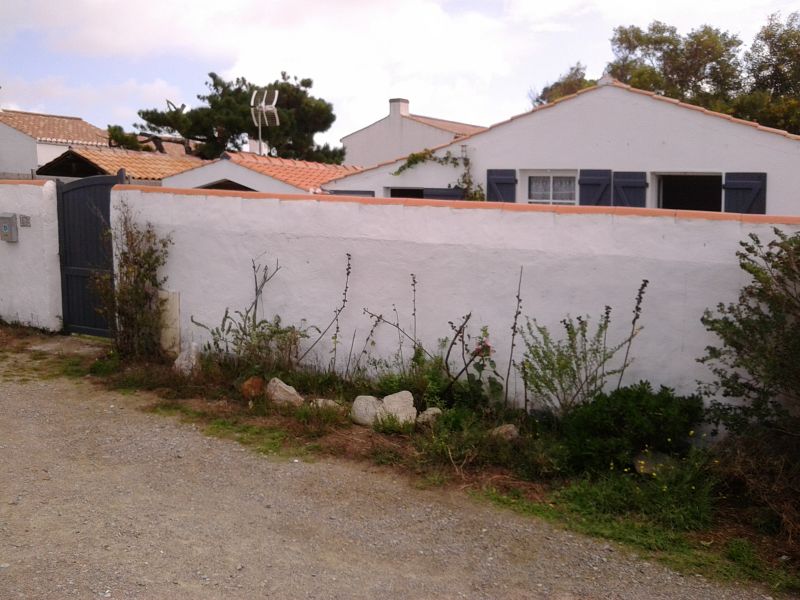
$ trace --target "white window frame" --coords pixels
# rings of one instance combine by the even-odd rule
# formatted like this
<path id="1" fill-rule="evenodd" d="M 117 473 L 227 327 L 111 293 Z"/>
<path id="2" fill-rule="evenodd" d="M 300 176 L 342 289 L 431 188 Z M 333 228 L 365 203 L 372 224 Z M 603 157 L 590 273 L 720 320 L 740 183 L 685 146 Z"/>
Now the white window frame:
<path id="1" fill-rule="evenodd" d="M 566 206 L 577 205 L 579 202 L 578 170 L 549 170 L 520 170 L 521 179 L 525 182 L 525 187 L 523 191 L 524 197 L 524 201 L 529 204 L 544 205 L 559 205 Z M 574 179 L 575 185 L 574 198 L 571 200 L 553 200 L 553 177 L 568 177 Z M 548 177 L 550 180 L 550 197 L 546 200 L 534 200 L 530 198 L 530 177 Z"/>

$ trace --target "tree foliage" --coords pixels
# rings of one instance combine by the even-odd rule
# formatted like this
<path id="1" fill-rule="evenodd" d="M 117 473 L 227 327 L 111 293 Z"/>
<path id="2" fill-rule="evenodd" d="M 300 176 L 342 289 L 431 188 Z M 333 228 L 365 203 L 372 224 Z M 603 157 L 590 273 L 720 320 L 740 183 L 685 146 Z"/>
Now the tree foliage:
<path id="1" fill-rule="evenodd" d="M 645 29 L 635 26 L 622 26 L 615 28 L 611 41 L 614 58 L 605 68 L 609 74 L 624 83 L 699 106 L 795 133 L 800 133 L 800 13 L 794 12 L 783 21 L 778 13 L 771 15 L 746 51 L 737 35 L 705 24 L 682 36 L 675 27 L 655 20 Z M 544 87 L 541 92 L 528 94 L 533 106 L 539 106 L 594 84 L 585 75 L 585 67 L 578 62 L 556 81 Z"/>
<path id="2" fill-rule="evenodd" d="M 207 83 L 208 93 L 198 95 L 201 105 L 187 110 L 184 105 L 178 107 L 169 101 L 167 110 L 147 109 L 137 112 L 144 123 L 137 126 L 143 131 L 155 133 L 176 133 L 187 139 L 200 142 L 194 153 L 204 158 L 215 158 L 228 149 L 241 150 L 246 136 L 257 139 L 258 129 L 251 119 L 250 102 L 253 91 L 265 89 L 241 77 L 228 81 L 212 72 Z M 344 158 L 344 149 L 315 144 L 314 135 L 329 129 L 335 120 L 332 104 L 309 93 L 313 85 L 312 79 L 292 77 L 283 71 L 280 78 L 264 87 L 279 92 L 277 108 L 281 123 L 279 127 L 262 127 L 262 138 L 271 147 L 276 148 L 279 157 L 340 164 Z"/>
<path id="3" fill-rule="evenodd" d="M 595 85 L 596 81 L 586 79 L 586 66 L 579 62 L 574 65 L 555 82 L 546 84 L 540 91 L 532 89 L 529 92 L 529 99 L 534 107 L 549 103 L 561 97 L 576 93 L 582 89 Z"/>
<path id="4" fill-rule="evenodd" d="M 136 134 L 134 133 L 127 133 L 121 125 L 108 125 L 107 129 L 109 141 L 109 146 L 114 147 L 137 151 L 148 151 L 149 149 L 140 143 Z"/>

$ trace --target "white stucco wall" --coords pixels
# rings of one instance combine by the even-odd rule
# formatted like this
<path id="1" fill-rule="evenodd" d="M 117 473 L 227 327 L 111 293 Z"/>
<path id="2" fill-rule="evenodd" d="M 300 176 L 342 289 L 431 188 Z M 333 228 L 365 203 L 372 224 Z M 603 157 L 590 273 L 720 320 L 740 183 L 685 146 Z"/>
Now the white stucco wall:
<path id="1" fill-rule="evenodd" d="M 500 372 L 505 374 L 519 267 L 524 267 L 523 312 L 556 330 L 565 314 L 599 316 L 605 304 L 614 308 L 612 341 L 629 329 L 635 293 L 642 279 L 651 281 L 644 303 L 643 330 L 631 353 L 636 358 L 626 377 L 632 382 L 643 378 L 687 392 L 695 391 L 695 381 L 709 377 L 705 368 L 695 362 L 711 339 L 699 322 L 705 308 L 734 299 L 745 280 L 734 257 L 740 241 L 752 230 L 769 239 L 772 225 L 766 223 L 657 216 L 625 216 L 620 210 L 563 209 L 556 211 L 518 206 L 319 197 L 271 199 L 263 195 L 141 190 L 122 186 L 112 192 L 112 217 L 123 200 L 162 233 L 172 232 L 174 243 L 166 266 L 167 290 L 179 293 L 182 341 L 203 341 L 205 332 L 190 322 L 190 317 L 217 326 L 225 308 L 240 309 L 250 303 L 252 290 L 251 257 L 265 264 L 279 259 L 282 269 L 265 292 L 265 317 L 280 313 L 285 323 L 327 324 L 342 294 L 346 252 L 353 256 L 348 306 L 340 319 L 345 356 L 354 331 L 358 350 L 371 325 L 362 308 L 389 316 L 395 304 L 405 327 L 411 328 L 410 273 L 417 275 L 418 334 L 428 347 L 436 349 L 437 340 L 452 334 L 447 324 L 472 311 L 473 334 L 482 325 L 488 325 Z M 380 330 L 374 354 L 390 358 L 397 348 L 397 334 L 384 325 Z M 323 364 L 329 360 L 323 345 L 317 359 Z M 783 226 L 788 232 L 800 226 L 800 219 Z"/>
<path id="2" fill-rule="evenodd" d="M 369 166 L 395 159 L 423 149 L 435 147 L 450 142 L 454 137 L 453 133 L 449 132 L 393 114 L 345 137 L 341 140 L 346 151 L 344 163 L 348 165 Z"/>
<path id="3" fill-rule="evenodd" d="M 16 322 L 58 332 L 62 327 L 62 309 L 56 189 L 55 182 L 10 182 L 0 181 L 0 213 L 13 213 L 30 216 L 30 228 L 19 226 L 19 241 L 15 243 L 0 242 L 0 318 L 10 322 Z"/>
<path id="4" fill-rule="evenodd" d="M 32 170 L 35 171 L 38 165 L 37 160 L 37 154 L 36 141 L 32 138 L 15 129 L 0 122 L 0 178 L 16 177 L 21 178 L 30 178 Z"/>
<path id="5" fill-rule="evenodd" d="M 38 166 L 42 166 L 50 162 L 70 149 L 70 144 L 62 144 L 39 142 L 37 144 L 37 156 Z"/>
<path id="6" fill-rule="evenodd" d="M 800 215 L 800 141 L 790 139 L 613 86 L 605 86 L 552 106 L 523 115 L 438 151 L 441 156 L 449 149 L 456 157 L 461 155 L 461 144 L 466 144 L 476 182 L 486 186 L 487 169 L 576 171 L 580 169 L 610 169 L 614 171 L 645 171 L 648 175 L 647 207 L 657 207 L 656 174 L 721 174 L 727 172 L 767 172 L 767 215 Z M 455 183 L 460 173 L 457 169 L 432 163 L 421 164 L 397 176 L 390 175 L 405 161 L 401 161 L 328 183 L 323 188 L 371 190 L 378 196 L 385 196 L 389 187 L 446 187 Z M 527 179 L 518 174 L 517 202 L 527 202 Z"/>
<path id="7" fill-rule="evenodd" d="M 283 194 L 307 193 L 309 190 L 303 190 L 236 164 L 229 160 L 220 160 L 215 162 L 180 173 L 163 179 L 161 183 L 163 187 L 190 188 L 202 187 L 226 179 L 260 192 Z"/>

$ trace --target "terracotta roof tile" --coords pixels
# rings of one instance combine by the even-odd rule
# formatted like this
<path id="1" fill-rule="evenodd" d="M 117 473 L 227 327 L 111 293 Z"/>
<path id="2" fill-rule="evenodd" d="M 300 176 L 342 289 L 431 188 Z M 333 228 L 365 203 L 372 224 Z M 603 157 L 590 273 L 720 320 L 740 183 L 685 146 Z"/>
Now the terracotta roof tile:
<path id="1" fill-rule="evenodd" d="M 201 165 L 207 162 L 195 157 L 186 155 L 176 156 L 154 152 L 141 152 L 116 148 L 83 146 L 74 146 L 68 152 L 81 157 L 108 174 L 116 174 L 120 169 L 124 169 L 128 178 L 140 180 L 158 180 Z M 63 155 L 48 164 L 61 160 Z M 46 165 L 40 169 L 45 169 Z"/>
<path id="2" fill-rule="evenodd" d="M 360 167 L 321 163 L 264 156 L 255 153 L 245 152 L 225 152 L 222 158 L 259 173 L 272 177 L 302 190 L 314 190 L 332 179 L 355 173 L 363 169 Z"/>
<path id="3" fill-rule="evenodd" d="M 410 114 L 404 117 L 454 134 L 457 136 L 465 136 L 477 133 L 486 129 L 486 127 L 468 124 L 447 120 Z"/>
<path id="4" fill-rule="evenodd" d="M 0 122 L 42 142 L 104 146 L 108 144 L 106 131 L 96 127 L 77 117 L 52 115 L 11 110 L 0 110 Z"/>

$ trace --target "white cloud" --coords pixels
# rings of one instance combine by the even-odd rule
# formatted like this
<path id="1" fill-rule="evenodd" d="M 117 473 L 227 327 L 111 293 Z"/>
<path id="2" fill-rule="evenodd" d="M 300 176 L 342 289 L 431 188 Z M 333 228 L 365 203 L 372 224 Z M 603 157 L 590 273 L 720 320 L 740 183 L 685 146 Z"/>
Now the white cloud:
<path id="1" fill-rule="evenodd" d="M 0 95 L 0 105 L 4 108 L 25 110 L 82 117 L 96 126 L 103 128 L 110 124 L 128 124 L 137 120 L 137 109 L 148 106 L 162 106 L 166 98 L 177 98 L 182 93 L 176 87 L 160 79 L 156 79 L 150 82 L 138 82 L 134 80 L 128 80 L 118 83 L 98 85 L 72 85 L 65 77 L 56 76 L 32 81 L 25 81 L 17 78 L 5 80 Z"/>
<path id="2" fill-rule="evenodd" d="M 588 65 L 591 75 L 598 75 L 610 57 L 609 39 L 614 25 L 645 24 L 658 18 L 685 30 L 706 23 L 737 32 L 748 42 L 770 12 L 791 10 L 788 2 L 763 0 L 711 0 L 701 3 L 691 0 L 563 0 L 559 3 L 528 0 L 280 0 L 172 1 L 82 0 L 55 3 L 47 0 L 6 0 L 0 7 L 0 37 L 12 30 L 30 29 L 43 34 L 52 49 L 70 54 L 136 57 L 182 54 L 227 67 L 223 73 L 229 77 L 241 75 L 260 83 L 274 80 L 282 70 L 315 80 L 315 93 L 334 103 L 338 120 L 324 139 L 335 143 L 345 134 L 386 115 L 388 97 L 409 97 L 414 112 L 487 125 L 525 109 L 527 88 L 551 81 L 578 59 Z M 154 103 L 119 94 L 119 117 Z M 146 86 L 139 93 L 161 105 L 164 97 L 188 96 L 174 90 L 149 93 Z M 153 73 L 154 81 L 169 80 L 169 73 Z"/>

